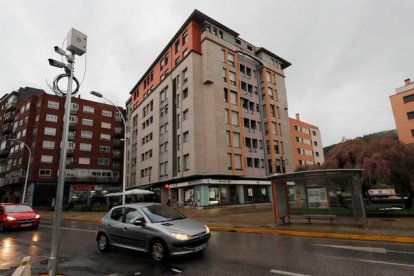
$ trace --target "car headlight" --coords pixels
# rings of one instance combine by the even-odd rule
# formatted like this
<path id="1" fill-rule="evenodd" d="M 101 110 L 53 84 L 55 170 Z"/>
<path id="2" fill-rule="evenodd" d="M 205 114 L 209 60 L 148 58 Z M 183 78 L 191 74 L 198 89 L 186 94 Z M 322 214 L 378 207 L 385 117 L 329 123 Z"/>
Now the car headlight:
<path id="1" fill-rule="evenodd" d="M 40 215 L 38 214 L 34 217 L 37 219 L 41 218 L 40 217 Z"/>
<path id="2" fill-rule="evenodd" d="M 9 216 L 7 216 L 6 219 L 10 221 L 12 221 L 16 220 L 16 218 Z"/>
<path id="3" fill-rule="evenodd" d="M 210 230 L 208 226 L 206 225 L 204 225 L 206 232 L 206 234 L 210 233 Z"/>
<path id="4" fill-rule="evenodd" d="M 190 236 L 185 234 L 175 233 L 171 233 L 171 234 L 176 240 L 185 241 L 190 239 Z"/>

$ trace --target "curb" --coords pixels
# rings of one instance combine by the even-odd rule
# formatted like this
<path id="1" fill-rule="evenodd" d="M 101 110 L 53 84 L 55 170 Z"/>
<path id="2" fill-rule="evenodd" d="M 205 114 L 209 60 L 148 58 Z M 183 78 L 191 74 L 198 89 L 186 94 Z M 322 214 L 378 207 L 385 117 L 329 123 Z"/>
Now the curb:
<path id="1" fill-rule="evenodd" d="M 232 227 L 217 227 L 211 226 L 209 230 L 214 231 L 229 232 L 250 233 L 263 234 L 292 236 L 307 237 L 327 238 L 346 239 L 354 240 L 373 241 L 395 242 L 398 243 L 414 243 L 414 238 L 400 237 L 395 237 L 371 235 L 344 234 L 334 233 L 312 232 L 280 230 L 256 229 L 230 228 Z"/>

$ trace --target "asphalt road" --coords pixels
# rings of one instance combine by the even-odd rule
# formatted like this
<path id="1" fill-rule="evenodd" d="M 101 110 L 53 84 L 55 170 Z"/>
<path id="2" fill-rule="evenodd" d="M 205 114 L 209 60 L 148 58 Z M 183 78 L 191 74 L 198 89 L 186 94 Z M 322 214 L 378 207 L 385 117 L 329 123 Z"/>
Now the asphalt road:
<path id="1" fill-rule="evenodd" d="M 201 255 L 183 257 L 170 259 L 166 264 L 156 264 L 147 255 L 123 249 L 114 249 L 110 252 L 103 254 L 98 251 L 95 240 L 95 224 L 91 223 L 73 222 L 65 221 L 62 225 L 62 230 L 58 268 L 58 272 L 67 275 L 178 275 L 289 275 L 293 276 L 310 275 L 414 275 L 414 246 L 410 244 L 354 241 L 329 239 L 294 237 L 271 235 L 213 232 L 208 249 Z M 32 271 L 38 273 L 47 271 L 47 261 L 50 254 L 50 246 L 52 223 L 47 221 L 43 221 L 39 230 L 31 230 L 13 231 L 0 234 L 0 276 L 10 275 L 23 257 L 27 255 L 32 256 Z"/>

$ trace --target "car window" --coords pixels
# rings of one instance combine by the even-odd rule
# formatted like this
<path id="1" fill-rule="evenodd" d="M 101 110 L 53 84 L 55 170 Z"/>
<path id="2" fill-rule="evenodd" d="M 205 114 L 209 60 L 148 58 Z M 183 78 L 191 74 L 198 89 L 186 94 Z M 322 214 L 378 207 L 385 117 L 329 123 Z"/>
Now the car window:
<path id="1" fill-rule="evenodd" d="M 120 221 L 121 223 L 123 215 L 123 209 L 125 208 L 117 208 L 113 210 L 111 214 L 111 219 L 116 221 Z"/>
<path id="2" fill-rule="evenodd" d="M 138 220 L 143 218 L 143 216 L 140 211 L 133 208 L 127 208 L 125 218 L 125 223 L 132 224 L 133 224 Z"/>
<path id="3" fill-rule="evenodd" d="M 33 212 L 33 211 L 29 206 L 21 205 L 6 205 L 8 206 L 4 206 L 6 213 L 10 213 L 25 212 Z"/>
<path id="4" fill-rule="evenodd" d="M 154 206 L 143 207 L 142 209 L 143 211 L 150 220 L 153 223 L 170 221 L 179 219 L 183 219 L 186 217 L 174 209 L 168 206 L 162 205 L 152 205 Z"/>

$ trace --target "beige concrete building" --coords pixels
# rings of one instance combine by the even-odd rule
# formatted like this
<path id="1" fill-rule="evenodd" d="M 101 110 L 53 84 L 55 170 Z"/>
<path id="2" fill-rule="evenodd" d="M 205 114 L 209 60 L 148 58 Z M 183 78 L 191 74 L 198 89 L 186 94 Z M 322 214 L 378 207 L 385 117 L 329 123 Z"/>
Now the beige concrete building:
<path id="1" fill-rule="evenodd" d="M 190 16 L 131 91 L 129 123 L 130 135 L 128 159 L 128 187 L 150 187 L 160 192 L 163 203 L 169 199 L 173 204 L 200 206 L 269 202 L 271 196 L 270 183 L 265 177 L 277 173 L 291 172 L 293 168 L 293 157 L 291 144 L 284 70 L 290 63 L 267 50 L 256 46 L 240 38 L 238 33 L 196 10 Z"/>
<path id="2" fill-rule="evenodd" d="M 405 85 L 396 89 L 395 91 L 395 95 L 390 96 L 391 103 L 399 140 L 403 143 L 409 144 L 410 143 L 414 143 L 414 83 L 409 79 L 405 79 Z"/>

